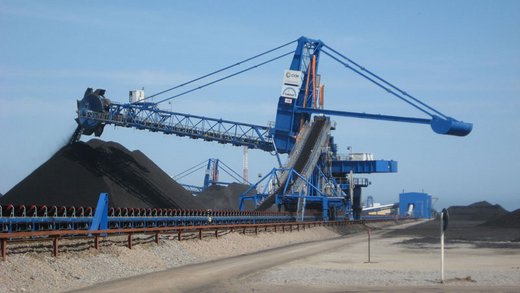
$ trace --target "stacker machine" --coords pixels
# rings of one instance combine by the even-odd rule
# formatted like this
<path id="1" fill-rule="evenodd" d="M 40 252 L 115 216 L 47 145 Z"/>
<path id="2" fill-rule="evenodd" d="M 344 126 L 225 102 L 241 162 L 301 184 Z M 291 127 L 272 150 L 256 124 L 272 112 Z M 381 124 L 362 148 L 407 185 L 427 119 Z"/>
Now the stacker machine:
<path id="1" fill-rule="evenodd" d="M 354 159 L 340 156 L 332 135 L 335 125 L 329 116 L 337 116 L 421 124 L 429 124 L 435 133 L 447 135 L 466 136 L 472 131 L 472 124 L 449 117 L 396 86 L 319 40 L 303 37 L 289 42 L 202 76 L 146 97 L 142 91 L 131 91 L 129 103 L 114 102 L 105 97 L 106 90 L 87 88 L 82 99 L 77 102 L 77 128 L 69 142 L 78 141 L 82 135 L 101 135 L 106 125 L 111 125 L 176 135 L 257 149 L 270 152 L 277 156 L 279 165 L 242 195 L 241 207 L 246 200 L 254 201 L 257 210 L 266 210 L 276 208 L 301 215 L 302 219 L 307 210 L 320 211 L 323 221 L 347 217 L 359 220 L 361 212 L 361 188 L 367 185 L 367 181 L 355 179 L 352 174 L 397 172 L 397 162 L 392 160 Z M 212 85 L 280 59 L 287 56 L 293 56 L 290 65 L 284 72 L 281 94 L 278 98 L 275 124 L 265 126 L 160 109 L 160 104 Z M 426 118 L 396 116 L 326 109 L 324 103 L 324 89 L 318 69 L 322 55 L 329 58 L 422 113 Z M 151 98 L 156 98 L 174 90 L 178 90 L 201 80 L 206 82 L 152 103 Z M 262 61 L 221 77 L 208 81 L 213 76 L 227 72 L 258 59 Z M 287 162 L 283 165 L 278 154 L 289 154 Z M 286 48 L 295 44 L 297 49 L 285 52 Z"/>

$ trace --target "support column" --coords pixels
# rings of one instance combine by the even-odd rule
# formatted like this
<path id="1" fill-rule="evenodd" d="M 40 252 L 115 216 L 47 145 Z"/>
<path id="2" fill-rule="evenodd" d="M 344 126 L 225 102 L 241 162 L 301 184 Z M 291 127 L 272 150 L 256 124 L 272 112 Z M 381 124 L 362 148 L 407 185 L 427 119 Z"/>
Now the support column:
<path id="1" fill-rule="evenodd" d="M 132 243 L 133 245 L 132 240 L 132 234 L 130 234 L 132 233 L 128 234 L 128 248 L 131 249 L 132 249 Z"/>
<path id="2" fill-rule="evenodd" d="M 6 240 L 5 238 L 1 240 L 1 248 L 2 258 L 5 262 L 6 259 L 6 255 L 7 243 L 7 238 Z"/>
<path id="3" fill-rule="evenodd" d="M 97 250 L 99 250 L 99 236 L 97 233 L 94 237 L 94 248 Z"/>
<path id="4" fill-rule="evenodd" d="M 56 236 L 53 240 L 53 255 L 56 257 L 60 256 L 59 255 L 59 238 L 57 237 Z"/>

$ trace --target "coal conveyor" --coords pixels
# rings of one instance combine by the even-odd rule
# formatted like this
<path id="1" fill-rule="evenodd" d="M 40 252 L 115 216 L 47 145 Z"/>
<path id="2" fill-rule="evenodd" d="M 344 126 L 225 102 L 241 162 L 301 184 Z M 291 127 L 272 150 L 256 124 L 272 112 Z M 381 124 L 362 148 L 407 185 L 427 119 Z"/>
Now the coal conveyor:
<path id="1" fill-rule="evenodd" d="M 430 125 L 434 133 L 457 136 L 467 136 L 471 131 L 473 125 L 448 116 L 428 105 L 319 40 L 301 37 L 296 40 L 274 48 L 202 76 L 146 97 L 142 91 L 131 91 L 130 103 L 116 103 L 105 97 L 105 90 L 88 88 L 77 104 L 77 128 L 70 143 L 80 140 L 81 135 L 101 135 L 106 125 L 111 125 L 212 141 L 271 152 L 278 157 L 279 166 L 263 177 L 265 190 L 259 190 L 259 183 L 242 196 L 242 201 L 252 200 L 260 211 L 274 208 L 295 213 L 297 218 L 304 219 L 306 210 L 318 211 L 323 220 L 347 218 L 359 219 L 361 208 L 361 188 L 367 184 L 354 180 L 353 174 L 397 172 L 397 161 L 348 158 L 341 157 L 330 133 L 335 127 L 329 116 L 337 116 Z M 284 72 L 281 94 L 278 99 L 275 125 L 265 126 L 160 109 L 160 104 L 212 85 L 280 59 L 287 56 L 293 56 L 290 65 Z M 406 117 L 335 110 L 324 108 L 324 85 L 318 73 L 319 62 L 322 56 L 326 56 L 341 66 L 367 80 L 387 93 L 421 112 L 425 117 Z M 182 89 L 182 91 L 154 102 L 150 101 L 171 91 Z M 289 154 L 288 162 L 284 165 L 277 154 Z M 224 73 L 228 75 L 210 80 L 215 75 Z M 287 51 L 287 47 L 295 44 L 297 49 Z M 201 85 L 191 85 L 195 82 L 206 82 Z"/>

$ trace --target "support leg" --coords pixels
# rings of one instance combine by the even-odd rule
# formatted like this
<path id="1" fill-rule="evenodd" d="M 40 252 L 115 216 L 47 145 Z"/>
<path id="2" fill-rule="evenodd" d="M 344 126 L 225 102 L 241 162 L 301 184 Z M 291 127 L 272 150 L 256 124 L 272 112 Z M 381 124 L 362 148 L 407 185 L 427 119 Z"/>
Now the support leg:
<path id="1" fill-rule="evenodd" d="M 99 235 L 96 234 L 94 237 L 94 248 L 97 250 L 99 250 Z"/>
<path id="2" fill-rule="evenodd" d="M 5 262 L 6 258 L 7 243 L 7 239 L 3 239 L 2 238 L 1 243 L 2 258 Z"/>
<path id="3" fill-rule="evenodd" d="M 53 255 L 56 257 L 60 256 L 59 255 L 59 242 L 58 237 L 55 237 L 53 240 Z"/>

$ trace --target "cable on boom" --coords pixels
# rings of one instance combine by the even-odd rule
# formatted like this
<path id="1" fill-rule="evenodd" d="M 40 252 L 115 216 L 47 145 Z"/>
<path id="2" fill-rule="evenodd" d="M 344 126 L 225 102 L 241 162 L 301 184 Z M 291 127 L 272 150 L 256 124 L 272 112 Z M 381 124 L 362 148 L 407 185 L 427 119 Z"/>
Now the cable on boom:
<path id="1" fill-rule="evenodd" d="M 221 165 L 221 170 L 222 170 L 236 181 L 244 181 L 251 185 L 251 183 L 227 165 L 223 162 L 221 160 L 218 162 L 226 168 L 222 168 L 222 166 Z"/>
<path id="2" fill-rule="evenodd" d="M 329 53 L 322 50 L 325 54 L 362 76 L 369 80 L 383 89 L 411 105 L 432 117 L 435 115 L 421 108 L 404 98 L 398 95 L 379 83 L 359 71 L 363 71 L 378 80 L 389 86 L 397 91 L 401 94 L 409 98 L 430 110 L 439 115 L 447 119 L 448 117 L 442 113 L 428 105 L 404 91 L 369 70 L 332 48 L 326 45 L 323 46 L 328 49 L 350 63 L 357 67 L 360 70 L 357 70 L 350 65 L 348 65 L 334 57 Z"/>
<path id="3" fill-rule="evenodd" d="M 391 94 L 405 102 L 422 112 L 432 117 L 434 116 L 434 115 L 420 107 L 396 93 L 389 88 L 386 87 L 372 78 L 361 72 L 361 71 L 354 68 L 351 65 L 340 60 L 336 57 L 324 50 L 321 51 L 321 52 L 343 65 L 347 68 L 353 71 L 362 76 L 373 83 L 386 91 Z"/>
<path id="4" fill-rule="evenodd" d="M 170 88 L 159 92 L 149 96 L 140 101 L 141 102 L 173 90 L 184 86 L 216 74 L 226 70 L 237 66 L 257 58 L 275 51 L 285 47 L 297 41 L 298 40 L 294 40 L 292 41 L 284 44 L 256 55 L 240 61 L 236 63 L 222 68 L 212 72 L 199 77 L 183 83 Z"/>
<path id="5" fill-rule="evenodd" d="M 289 52 L 270 59 L 247 68 L 232 74 L 226 76 L 205 84 L 178 94 L 165 99 L 161 100 L 160 101 L 155 103 L 156 104 L 163 103 L 164 102 L 178 97 L 203 88 L 216 83 L 227 79 L 237 75 L 248 71 L 254 69 L 258 67 L 274 61 L 294 53 L 295 52 L 294 50 Z"/>
<path id="6" fill-rule="evenodd" d="M 184 171 L 173 176 L 171 176 L 172 178 L 173 179 L 178 181 L 179 180 L 201 169 L 202 168 L 204 168 L 207 163 L 207 160 L 204 161 Z"/>

